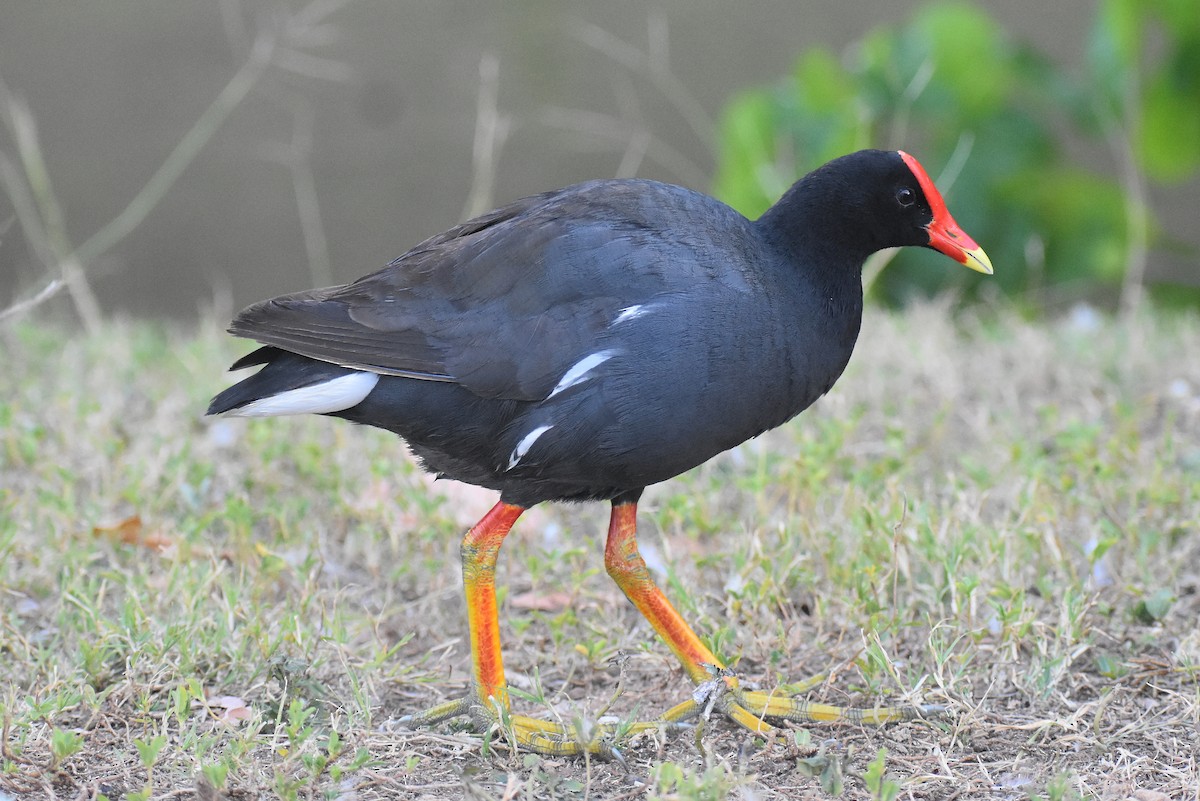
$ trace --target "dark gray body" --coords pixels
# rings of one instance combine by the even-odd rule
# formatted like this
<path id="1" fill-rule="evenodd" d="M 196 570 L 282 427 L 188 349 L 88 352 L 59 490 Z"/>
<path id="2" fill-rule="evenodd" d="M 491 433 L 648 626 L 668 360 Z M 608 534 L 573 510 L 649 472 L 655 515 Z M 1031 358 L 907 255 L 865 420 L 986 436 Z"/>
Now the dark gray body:
<path id="1" fill-rule="evenodd" d="M 830 164 L 799 182 L 771 211 L 754 223 L 710 197 L 674 186 L 641 180 L 591 182 L 519 201 L 424 242 L 382 270 L 346 286 L 285 296 L 252 306 L 237 317 L 230 331 L 268 345 L 238 364 L 267 363 L 262 371 L 216 397 L 209 412 L 226 411 L 265 396 L 362 369 L 382 376 L 365 400 L 333 415 L 390 430 L 404 438 L 428 469 L 445 476 L 501 491 L 504 501 L 525 506 L 544 500 L 609 499 L 674 476 L 798 414 L 832 386 L 850 359 L 862 317 L 861 264 L 868 254 L 885 246 L 927 243 L 928 206 L 898 214 L 889 205 L 897 185 L 916 185 L 912 174 L 894 153 L 868 150 Z M 543 429 L 522 451 L 522 440 Z"/>

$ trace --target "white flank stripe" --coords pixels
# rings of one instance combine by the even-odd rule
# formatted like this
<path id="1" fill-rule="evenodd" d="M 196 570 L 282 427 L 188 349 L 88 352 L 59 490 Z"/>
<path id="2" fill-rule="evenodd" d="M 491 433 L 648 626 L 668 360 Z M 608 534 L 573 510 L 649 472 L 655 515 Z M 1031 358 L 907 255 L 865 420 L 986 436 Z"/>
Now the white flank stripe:
<path id="1" fill-rule="evenodd" d="M 548 399 L 565 390 L 586 380 L 587 374 L 598 366 L 616 355 L 616 350 L 603 350 L 587 356 L 580 360 L 570 368 L 565 373 L 547 397 Z"/>
<path id="2" fill-rule="evenodd" d="M 370 372 L 360 371 L 338 377 L 315 385 L 287 391 L 255 401 L 226 413 L 231 416 L 262 417 L 309 413 L 319 414 L 340 411 L 357 405 L 375 388 L 380 376 Z"/>
<path id="3" fill-rule="evenodd" d="M 636 318 L 644 315 L 651 310 L 646 304 L 637 304 L 622 309 L 611 325 L 616 325 Z"/>
<path id="4" fill-rule="evenodd" d="M 517 465 L 522 458 L 526 455 L 538 438 L 551 429 L 554 425 L 543 425 L 532 430 L 523 437 L 512 451 L 506 470 L 510 470 Z"/>

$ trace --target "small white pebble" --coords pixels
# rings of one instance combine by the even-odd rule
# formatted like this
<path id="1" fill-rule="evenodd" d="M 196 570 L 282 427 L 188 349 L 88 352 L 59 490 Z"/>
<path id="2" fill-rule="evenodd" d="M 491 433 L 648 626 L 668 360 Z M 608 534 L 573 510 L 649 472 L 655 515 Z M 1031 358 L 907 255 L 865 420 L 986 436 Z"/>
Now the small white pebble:
<path id="1" fill-rule="evenodd" d="M 15 603 L 14 610 L 18 615 L 23 617 L 32 616 L 40 610 L 41 606 L 37 601 L 27 596 L 23 596 Z"/>
<path id="2" fill-rule="evenodd" d="M 207 436 L 209 441 L 214 447 L 221 448 L 227 448 L 233 446 L 238 441 L 239 433 L 235 426 L 231 421 L 223 419 L 219 419 L 212 422 L 208 427 Z"/>
<path id="3" fill-rule="evenodd" d="M 1101 319 L 1100 315 L 1095 308 L 1085 303 L 1079 303 L 1072 308 L 1070 313 L 1069 320 L 1071 327 L 1079 331 L 1086 332 L 1093 332 L 1099 329 L 1101 325 Z"/>
<path id="4" fill-rule="evenodd" d="M 542 545 L 544 549 L 551 550 L 558 548 L 562 541 L 562 528 L 560 524 L 554 521 L 548 521 L 542 529 Z"/>
<path id="5" fill-rule="evenodd" d="M 1193 394 L 1192 387 L 1186 379 L 1178 378 L 1170 382 L 1167 389 L 1168 395 L 1174 398 L 1190 398 Z"/>
<path id="6" fill-rule="evenodd" d="M 1094 587 L 1104 587 L 1111 586 L 1114 582 L 1112 575 L 1107 563 L 1107 555 L 1103 555 L 1093 563 L 1091 577 Z M 1086 556 L 1090 558 L 1094 553 L 1099 544 L 1098 540 L 1094 535 L 1084 544 L 1084 552 Z"/>
<path id="7" fill-rule="evenodd" d="M 746 469 L 748 462 L 745 450 L 745 443 L 729 449 L 726 457 L 730 460 L 734 467 L 738 469 Z"/>
<path id="8" fill-rule="evenodd" d="M 667 574 L 667 567 L 663 558 L 656 545 L 652 544 L 641 544 L 639 550 L 649 570 L 659 578 L 665 578 Z"/>

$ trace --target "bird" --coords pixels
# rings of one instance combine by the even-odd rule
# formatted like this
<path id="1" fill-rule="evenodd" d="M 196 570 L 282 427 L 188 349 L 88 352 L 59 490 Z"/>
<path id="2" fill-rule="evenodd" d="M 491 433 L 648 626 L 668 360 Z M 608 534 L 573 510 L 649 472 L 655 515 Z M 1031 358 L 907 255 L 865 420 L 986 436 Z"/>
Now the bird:
<path id="1" fill-rule="evenodd" d="M 588 739 L 563 724 L 512 713 L 501 650 L 494 573 L 501 544 L 522 513 L 540 502 L 607 501 L 611 507 L 604 559 L 607 572 L 677 658 L 697 691 L 654 720 L 639 722 L 620 733 L 685 722 L 714 709 L 745 729 L 762 734 L 784 720 L 885 723 L 919 716 L 933 707 L 842 708 L 748 688 L 697 636 L 655 583 L 637 547 L 637 506 L 643 492 L 791 419 L 830 390 L 846 368 L 859 333 L 863 309 L 862 268 L 867 256 L 884 248 L 928 247 L 979 273 L 992 274 L 989 256 L 955 221 L 927 171 L 905 151 L 861 150 L 832 160 L 802 177 L 755 221 L 702 192 L 645 179 L 599 179 L 520 199 L 426 239 L 381 269 L 349 284 L 287 294 L 251 305 L 234 318 L 228 332 L 260 344 L 229 369 L 261 368 L 214 397 L 206 413 L 254 417 L 314 413 L 393 431 L 403 439 L 426 471 L 500 493 L 496 504 L 464 536 L 460 549 L 470 646 L 471 684 L 466 695 L 403 718 L 416 727 L 467 714 L 480 727 L 507 725 L 518 747 L 546 755 L 613 754 L 615 733 L 598 726 Z"/>

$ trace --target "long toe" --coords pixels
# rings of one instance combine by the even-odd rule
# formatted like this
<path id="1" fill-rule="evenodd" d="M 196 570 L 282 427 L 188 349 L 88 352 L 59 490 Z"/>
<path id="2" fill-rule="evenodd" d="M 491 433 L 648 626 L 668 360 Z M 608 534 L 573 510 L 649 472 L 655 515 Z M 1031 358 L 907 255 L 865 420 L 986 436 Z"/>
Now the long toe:
<path id="1" fill-rule="evenodd" d="M 775 729 L 771 724 L 786 721 L 801 723 L 825 722 L 874 725 L 941 717 L 946 711 L 945 706 L 932 704 L 923 705 L 867 708 L 843 707 L 809 701 L 796 696 L 824 682 L 827 677 L 823 674 L 795 684 L 782 685 L 772 692 L 745 690 L 732 672 L 722 671 L 720 675 L 698 684 L 690 698 L 667 711 L 660 719 L 665 722 L 678 724 L 700 717 L 707 717 L 716 711 L 748 731 L 767 735 Z"/>
<path id="2" fill-rule="evenodd" d="M 509 716 L 505 722 L 519 747 L 549 756 L 567 756 L 588 754 L 624 763 L 623 755 L 617 746 L 627 742 L 637 734 L 653 731 L 669 731 L 687 727 L 664 719 L 613 724 L 595 724 L 584 727 L 574 727 L 555 722 L 541 720 L 524 716 Z"/>
<path id="3" fill-rule="evenodd" d="M 946 709 L 938 705 L 902 706 L 866 708 L 842 707 L 814 702 L 784 694 L 735 689 L 731 693 L 739 706 L 750 713 L 755 719 L 784 720 L 801 723 L 816 722 L 827 722 L 877 725 L 940 716 Z"/>
<path id="4" fill-rule="evenodd" d="M 461 716 L 468 716 L 481 732 L 494 728 L 503 731 L 506 739 L 520 749 L 548 756 L 581 756 L 586 754 L 623 763 L 623 756 L 616 745 L 635 734 L 672 727 L 670 723 L 661 720 L 615 724 L 596 724 L 578 727 L 521 715 L 513 715 L 494 704 L 483 705 L 473 694 L 443 703 L 418 713 L 401 717 L 400 722 L 406 726 L 416 728 L 428 726 Z"/>
<path id="5" fill-rule="evenodd" d="M 401 717 L 399 723 L 412 728 L 421 728 L 470 713 L 472 705 L 479 703 L 472 695 L 439 704 L 421 712 Z"/>

